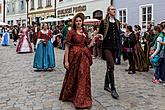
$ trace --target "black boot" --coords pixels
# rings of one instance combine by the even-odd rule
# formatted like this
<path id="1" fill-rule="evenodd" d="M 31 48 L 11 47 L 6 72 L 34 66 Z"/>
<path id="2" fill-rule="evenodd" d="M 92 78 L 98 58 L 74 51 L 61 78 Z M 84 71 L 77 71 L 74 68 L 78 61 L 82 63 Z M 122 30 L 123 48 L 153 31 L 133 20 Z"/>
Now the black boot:
<path id="1" fill-rule="evenodd" d="M 111 91 L 111 95 L 114 99 L 118 99 L 119 97 L 118 93 L 117 93 L 116 89 L 112 90 Z"/>
<path id="2" fill-rule="evenodd" d="M 115 64 L 116 65 L 120 65 L 121 64 L 121 60 L 118 58 Z"/>
<path id="3" fill-rule="evenodd" d="M 107 92 L 111 92 L 111 88 L 109 87 L 110 81 L 110 79 L 107 71 L 106 73 L 104 85 L 104 90 L 109 91 Z"/>
<path id="4" fill-rule="evenodd" d="M 114 99 L 118 99 L 119 97 L 119 96 L 116 90 L 115 85 L 114 75 L 114 71 L 110 71 L 109 78 L 110 78 L 111 88 L 111 95 Z"/>
<path id="5" fill-rule="evenodd" d="M 128 74 L 135 74 L 137 72 L 133 71 L 129 71 Z"/>
<path id="6" fill-rule="evenodd" d="M 120 65 L 122 63 L 118 61 L 114 64 L 116 65 Z"/>

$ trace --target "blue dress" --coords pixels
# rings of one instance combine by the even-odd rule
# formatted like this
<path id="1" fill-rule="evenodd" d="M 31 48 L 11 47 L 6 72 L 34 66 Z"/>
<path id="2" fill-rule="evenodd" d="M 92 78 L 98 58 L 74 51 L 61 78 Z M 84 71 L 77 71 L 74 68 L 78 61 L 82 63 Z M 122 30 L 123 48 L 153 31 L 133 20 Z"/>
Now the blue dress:
<path id="1" fill-rule="evenodd" d="M 4 32 L 2 37 L 2 41 L 1 42 L 2 46 L 6 46 L 9 45 L 9 41 L 10 37 L 9 39 L 9 33 L 8 32 Z"/>
<path id="2" fill-rule="evenodd" d="M 37 46 L 36 52 L 34 57 L 33 68 L 41 69 L 46 70 L 49 68 L 54 68 L 56 66 L 55 61 L 55 56 L 53 44 L 52 43 L 50 38 L 46 43 L 46 44 L 41 41 L 40 40 Z M 41 33 L 41 36 L 44 36 L 43 33 Z M 47 37 L 48 37 L 50 36 L 46 36 Z"/>

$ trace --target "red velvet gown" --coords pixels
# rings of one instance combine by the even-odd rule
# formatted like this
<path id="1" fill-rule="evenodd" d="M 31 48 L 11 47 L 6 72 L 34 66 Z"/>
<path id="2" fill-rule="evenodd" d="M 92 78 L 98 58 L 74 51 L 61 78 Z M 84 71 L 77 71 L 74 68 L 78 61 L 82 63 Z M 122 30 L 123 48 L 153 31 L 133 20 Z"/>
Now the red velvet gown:
<path id="1" fill-rule="evenodd" d="M 60 97 L 59 99 L 63 101 L 71 101 L 77 109 L 78 108 L 90 108 L 92 105 L 91 88 L 90 69 L 90 65 L 92 65 L 92 59 L 90 51 L 87 47 L 87 45 L 89 41 L 88 37 L 86 37 L 82 35 L 77 34 L 74 30 L 70 30 L 67 35 L 66 43 L 69 45 L 70 45 L 69 56 L 69 68 L 66 72 L 61 92 Z"/>
<path id="2" fill-rule="evenodd" d="M 26 28 L 25 29 L 21 29 L 20 33 L 18 34 L 20 38 L 19 37 L 19 41 L 16 51 L 18 53 L 23 53 L 26 52 L 24 53 L 29 52 L 33 52 L 32 49 L 32 47 L 29 36 L 28 37 L 28 32 Z"/>

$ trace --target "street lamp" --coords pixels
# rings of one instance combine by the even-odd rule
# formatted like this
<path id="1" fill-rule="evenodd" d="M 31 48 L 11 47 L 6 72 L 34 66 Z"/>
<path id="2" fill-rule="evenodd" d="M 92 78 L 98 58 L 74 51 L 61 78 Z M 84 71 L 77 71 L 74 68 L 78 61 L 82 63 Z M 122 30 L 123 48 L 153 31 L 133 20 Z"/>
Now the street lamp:
<path id="1" fill-rule="evenodd" d="M 5 22 L 5 2 L 6 4 L 5 0 L 3 0 L 3 22 Z"/>
<path id="2" fill-rule="evenodd" d="M 29 19 L 28 16 L 28 12 L 29 8 L 28 10 L 29 6 L 29 0 L 26 0 L 26 5 L 27 3 L 26 7 L 27 6 L 26 10 L 27 8 L 27 26 L 29 23 L 28 24 Z"/>

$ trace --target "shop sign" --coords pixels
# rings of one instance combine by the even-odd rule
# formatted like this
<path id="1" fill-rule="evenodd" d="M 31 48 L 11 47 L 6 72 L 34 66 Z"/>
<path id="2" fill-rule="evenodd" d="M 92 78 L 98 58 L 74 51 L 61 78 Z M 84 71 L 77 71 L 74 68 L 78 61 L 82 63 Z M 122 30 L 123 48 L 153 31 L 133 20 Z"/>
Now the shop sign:
<path id="1" fill-rule="evenodd" d="M 80 6 L 68 8 L 60 10 L 57 11 L 57 14 L 60 15 L 67 14 L 65 15 L 72 14 L 75 12 L 76 13 L 82 11 L 86 11 L 86 5 L 82 5 L 84 6 Z"/>

